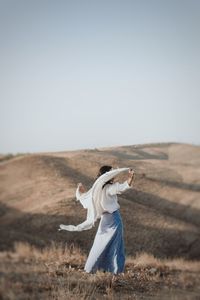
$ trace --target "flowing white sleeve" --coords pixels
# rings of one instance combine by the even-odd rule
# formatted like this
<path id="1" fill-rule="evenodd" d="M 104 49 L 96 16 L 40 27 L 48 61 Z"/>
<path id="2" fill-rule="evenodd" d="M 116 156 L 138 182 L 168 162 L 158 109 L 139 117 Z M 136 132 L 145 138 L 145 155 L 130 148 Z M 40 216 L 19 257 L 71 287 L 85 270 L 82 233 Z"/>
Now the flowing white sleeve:
<path id="1" fill-rule="evenodd" d="M 83 206 L 83 207 L 87 209 L 87 217 L 85 221 L 80 224 L 76 225 L 68 225 L 60 224 L 60 226 L 59 230 L 76 231 L 80 231 L 87 230 L 93 227 L 94 225 L 94 213 L 92 199 L 92 192 L 91 188 L 88 192 L 80 194 L 77 187 L 76 193 L 76 197 L 78 201 L 79 200 Z"/>
<path id="2" fill-rule="evenodd" d="M 130 187 L 127 181 L 123 182 L 125 183 L 121 183 L 117 182 L 112 184 L 107 187 L 107 191 L 106 192 L 111 195 L 121 194 L 123 192 L 129 189 L 131 189 L 131 185 Z"/>
<path id="3" fill-rule="evenodd" d="M 91 198 L 92 196 L 92 192 L 91 188 L 88 192 L 82 193 L 79 192 L 79 187 L 77 187 L 76 192 L 76 199 L 82 204 L 84 208 L 89 208 L 92 204 Z"/>

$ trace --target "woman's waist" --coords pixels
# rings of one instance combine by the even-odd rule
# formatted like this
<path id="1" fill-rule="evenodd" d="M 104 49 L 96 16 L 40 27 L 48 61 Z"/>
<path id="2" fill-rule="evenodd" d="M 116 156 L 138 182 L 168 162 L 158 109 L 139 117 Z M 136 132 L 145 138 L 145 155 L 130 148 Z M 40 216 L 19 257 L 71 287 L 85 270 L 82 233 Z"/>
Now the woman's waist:
<path id="1" fill-rule="evenodd" d="M 116 209 L 112 211 L 104 211 L 103 210 L 102 215 L 107 214 L 112 214 L 120 210 L 118 209 L 120 208 Z"/>
<path id="2" fill-rule="evenodd" d="M 112 212 L 106 212 L 106 210 L 103 214 L 102 212 L 101 219 L 101 223 L 105 225 L 106 223 L 106 226 L 113 226 L 113 224 L 119 224 L 117 225 L 121 224 L 122 220 L 121 222 L 121 217 L 119 209 L 118 209 Z"/>

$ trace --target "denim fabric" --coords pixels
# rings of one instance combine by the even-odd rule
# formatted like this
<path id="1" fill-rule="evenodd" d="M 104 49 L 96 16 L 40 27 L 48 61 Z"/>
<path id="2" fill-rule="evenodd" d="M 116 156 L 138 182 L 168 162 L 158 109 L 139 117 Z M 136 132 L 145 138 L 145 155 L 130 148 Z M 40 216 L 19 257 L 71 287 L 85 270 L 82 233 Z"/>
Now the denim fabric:
<path id="1" fill-rule="evenodd" d="M 115 274 L 120 273 L 124 271 L 125 259 L 124 247 L 123 234 L 123 226 L 119 210 L 112 213 L 104 213 L 101 218 L 97 232 L 95 237 L 94 242 L 85 265 L 85 271 L 89 273 L 94 273 L 98 270 L 100 270 L 114 273 Z"/>

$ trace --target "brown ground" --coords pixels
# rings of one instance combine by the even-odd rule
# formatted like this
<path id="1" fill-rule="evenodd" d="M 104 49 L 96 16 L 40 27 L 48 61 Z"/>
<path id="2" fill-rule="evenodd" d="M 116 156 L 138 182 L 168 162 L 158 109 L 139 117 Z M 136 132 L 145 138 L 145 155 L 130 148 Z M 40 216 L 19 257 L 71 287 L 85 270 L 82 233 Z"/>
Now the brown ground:
<path id="1" fill-rule="evenodd" d="M 1 227 L 0 238 L 0 299 L 44 299 L 102 299 L 103 294 L 105 299 L 127 299 L 200 299 L 200 229 L 200 147 L 186 144 L 167 143 L 130 146 L 78 151 L 51 153 L 40 153 L 14 156 L 0 157 L 0 223 Z M 113 283 L 111 274 L 88 275 L 83 272 L 84 261 L 92 244 L 97 225 L 93 230 L 80 233 L 62 232 L 57 231 L 59 224 L 78 224 L 84 220 L 86 212 L 75 200 L 74 193 L 77 183 L 82 182 L 88 189 L 92 184 L 99 167 L 104 164 L 110 164 L 116 167 L 132 167 L 136 172 L 136 179 L 133 189 L 120 197 L 121 212 L 124 224 L 127 260 L 125 276 L 120 276 Z"/>

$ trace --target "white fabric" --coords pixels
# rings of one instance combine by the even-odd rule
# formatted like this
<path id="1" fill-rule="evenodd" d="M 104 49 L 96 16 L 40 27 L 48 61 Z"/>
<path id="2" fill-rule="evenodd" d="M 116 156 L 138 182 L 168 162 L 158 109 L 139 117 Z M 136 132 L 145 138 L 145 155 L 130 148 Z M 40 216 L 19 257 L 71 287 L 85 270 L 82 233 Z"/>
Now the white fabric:
<path id="1" fill-rule="evenodd" d="M 110 213 L 114 212 L 115 211 L 120 208 L 120 206 L 118 202 L 117 194 L 120 194 L 128 189 L 130 189 L 131 188 L 126 180 L 124 183 L 120 183 L 118 182 L 111 184 L 106 185 L 104 189 L 103 190 L 103 194 L 104 194 L 102 198 L 101 204 L 104 210 Z"/>
<path id="2" fill-rule="evenodd" d="M 119 208 L 119 203 L 118 205 L 117 200 L 115 197 L 113 203 L 110 202 L 109 204 L 105 203 L 105 192 L 102 188 L 105 183 L 121 173 L 129 170 L 129 168 L 118 168 L 105 173 L 98 178 L 94 183 L 92 187 L 88 192 L 84 193 L 79 193 L 79 187 L 77 187 L 76 194 L 76 199 L 80 201 L 83 207 L 87 209 L 87 216 L 86 220 L 82 223 L 76 226 L 72 225 L 66 225 L 60 224 L 60 230 L 77 231 L 87 230 L 93 227 L 96 220 L 101 217 L 102 213 L 106 210 L 107 211 L 113 211 Z M 120 193 L 130 187 L 127 181 L 123 184 L 115 183 L 109 186 L 109 188 L 106 188 L 108 198 L 112 195 Z"/>

